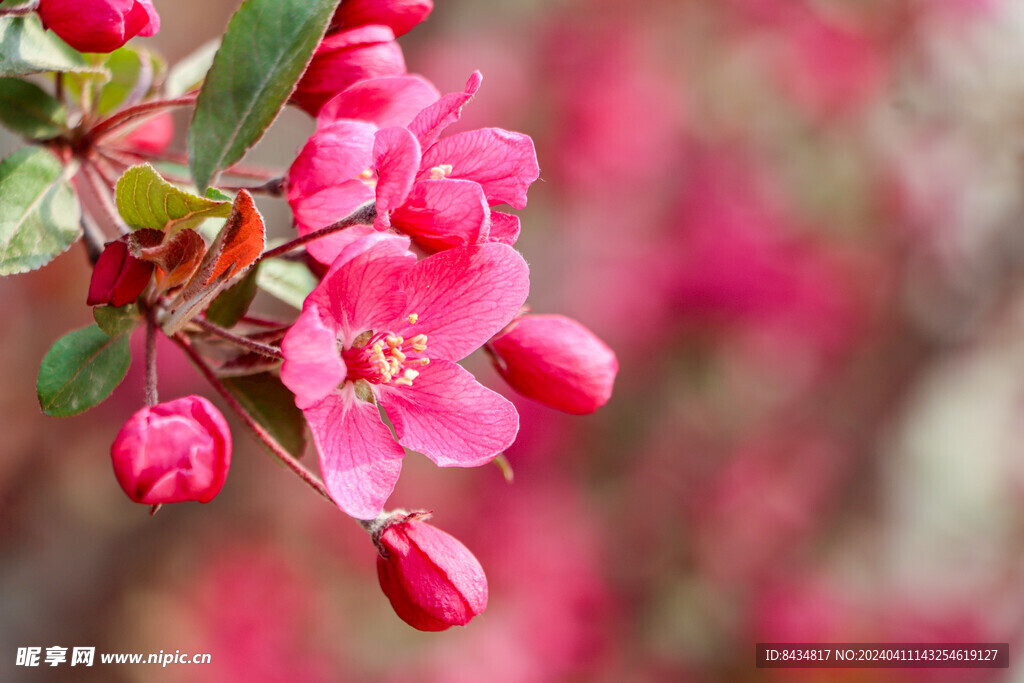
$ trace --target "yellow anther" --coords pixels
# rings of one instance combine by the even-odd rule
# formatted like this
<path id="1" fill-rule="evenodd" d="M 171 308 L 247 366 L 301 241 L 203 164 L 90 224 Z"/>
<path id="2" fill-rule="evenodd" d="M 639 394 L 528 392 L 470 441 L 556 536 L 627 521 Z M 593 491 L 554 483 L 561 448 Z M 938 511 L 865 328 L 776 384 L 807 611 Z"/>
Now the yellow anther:
<path id="1" fill-rule="evenodd" d="M 373 179 L 374 175 L 374 171 L 368 167 L 358 175 L 358 179 L 363 180 L 369 180 Z"/>
<path id="2" fill-rule="evenodd" d="M 407 318 L 410 324 L 415 324 L 418 320 L 419 315 L 415 313 L 411 313 Z"/>
<path id="3" fill-rule="evenodd" d="M 412 381 L 404 378 L 400 378 L 393 381 L 394 384 L 400 386 L 412 386 Z"/>
<path id="4" fill-rule="evenodd" d="M 429 358 L 421 358 L 417 360 L 421 365 L 425 365 L 424 366 L 429 364 L 430 360 Z"/>
<path id="5" fill-rule="evenodd" d="M 417 334 L 409 340 L 411 346 L 415 351 L 420 352 L 424 351 L 426 349 L 427 341 L 427 335 L 423 334 Z"/>
<path id="6" fill-rule="evenodd" d="M 406 369 L 403 374 L 403 378 L 410 381 L 414 380 L 421 374 L 417 371 L 412 369 Z"/>
<path id="7" fill-rule="evenodd" d="M 393 349 L 400 346 L 404 343 L 404 339 L 400 336 L 391 335 L 389 334 L 385 339 L 388 346 Z"/>
<path id="8" fill-rule="evenodd" d="M 453 166 L 449 164 L 441 164 L 430 169 L 430 179 L 443 179 L 448 177 L 453 172 Z"/>
<path id="9" fill-rule="evenodd" d="M 392 349 L 393 356 L 400 362 L 404 362 L 406 359 L 406 354 L 398 347 L 396 347 Z"/>

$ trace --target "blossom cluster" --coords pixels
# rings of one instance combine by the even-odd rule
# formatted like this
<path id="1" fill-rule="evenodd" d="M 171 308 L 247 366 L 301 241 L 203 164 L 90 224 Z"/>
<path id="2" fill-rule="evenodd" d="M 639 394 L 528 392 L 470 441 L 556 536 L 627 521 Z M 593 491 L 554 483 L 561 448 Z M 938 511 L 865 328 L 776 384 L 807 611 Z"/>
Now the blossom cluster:
<path id="1" fill-rule="evenodd" d="M 481 565 L 459 541 L 425 523 L 427 512 L 386 512 L 407 449 L 421 453 L 441 467 L 476 467 L 502 457 L 519 432 L 519 415 L 513 402 L 480 382 L 458 362 L 482 348 L 514 391 L 572 415 L 592 413 L 609 400 L 619 365 L 614 352 L 581 323 L 560 315 L 531 315 L 529 267 L 516 248 L 521 218 L 501 207 L 522 210 L 541 171 L 532 139 L 522 133 L 492 127 L 446 134 L 483 83 L 479 71 L 471 74 L 463 90 L 443 95 L 427 78 L 409 74 L 397 39 L 429 16 L 431 0 L 320 0 L 307 11 L 323 37 L 293 71 L 266 59 L 267 77 L 288 86 L 276 104 L 254 97 L 250 110 L 290 104 L 317 118 L 315 130 L 284 174 L 263 177 L 263 185 L 219 183 L 220 173 L 249 179 L 261 173 L 226 161 L 238 131 L 226 137 L 201 114 L 223 81 L 240 78 L 232 63 L 235 34 L 260 30 L 260 12 L 281 12 L 270 0 L 247 0 L 236 14 L 206 74 L 179 73 L 163 82 L 140 65 L 137 82 L 118 102 L 89 76 L 61 75 L 82 92 L 79 115 L 56 117 L 42 139 L 74 181 L 68 188 L 79 212 L 93 269 L 87 297 L 98 326 L 75 332 L 56 343 L 42 364 L 38 385 L 40 404 L 51 415 L 73 415 L 105 399 L 127 370 L 127 332 L 140 325 L 146 330 L 146 405 L 130 417 L 113 441 L 111 456 L 117 481 L 132 500 L 158 509 L 162 504 L 212 500 L 225 486 L 232 455 L 232 435 L 221 412 L 198 394 L 161 402 L 157 394 L 156 336 L 163 334 L 177 344 L 245 424 L 288 468 L 368 530 L 378 550 L 380 584 L 400 617 L 422 631 L 466 623 L 487 605 L 487 584 Z M 151 59 L 125 43 L 158 32 L 161 20 L 151 0 L 39 0 L 38 22 L 76 50 L 100 53 L 80 68 L 114 69 L 112 59 Z M 298 317 L 291 321 L 268 320 L 248 312 L 265 263 L 274 260 L 314 283 L 302 290 Z M 145 162 L 173 161 L 171 107 L 194 106 L 188 159 L 196 187 Z M 295 238 L 270 250 L 254 193 L 285 197 L 294 218 Z M 311 434 L 322 480 L 299 462 L 305 428 Z M 299 445 L 283 446 L 273 427 L 297 414 Z M 223 148 L 210 174 L 201 170 L 206 150 L 192 140 L 205 135 Z M 269 393 L 292 400 L 297 410 L 254 411 Z M 61 79 L 54 96 L 32 90 L 51 107 L 64 108 Z M 217 233 L 204 236 L 199 227 L 208 218 L 226 219 Z M 102 377 L 97 386 L 79 385 L 85 369 Z M 74 348 L 93 345 L 97 352 L 78 357 Z M 263 133 L 254 127 L 250 145 Z"/>

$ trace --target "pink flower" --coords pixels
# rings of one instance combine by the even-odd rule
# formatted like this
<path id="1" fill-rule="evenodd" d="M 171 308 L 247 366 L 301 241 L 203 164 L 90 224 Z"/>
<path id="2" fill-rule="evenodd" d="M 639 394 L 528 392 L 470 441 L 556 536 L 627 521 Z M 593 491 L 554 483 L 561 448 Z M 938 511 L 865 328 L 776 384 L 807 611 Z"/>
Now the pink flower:
<path id="1" fill-rule="evenodd" d="M 40 0 L 38 11 L 44 25 L 78 51 L 108 53 L 122 46 L 135 35 L 152 36 L 160 29 L 160 19 L 151 0 Z"/>
<path id="2" fill-rule="evenodd" d="M 371 24 L 387 25 L 396 37 L 401 36 L 426 19 L 433 8 L 433 0 L 344 0 L 336 11 L 327 33 L 333 33 L 339 30 Z"/>
<path id="3" fill-rule="evenodd" d="M 395 35 L 389 27 L 380 25 L 366 25 L 332 34 L 323 39 L 292 96 L 292 102 L 311 115 L 316 116 L 322 106 L 333 97 L 351 85 L 363 79 L 401 75 L 407 71 L 401 49 L 394 41 Z"/>
<path id="4" fill-rule="evenodd" d="M 516 391 L 553 408 L 572 414 L 591 414 L 609 400 L 618 368 L 618 362 L 614 352 L 593 333 L 575 320 L 559 315 L 528 315 L 518 319 L 488 343 L 497 370 Z"/>
<path id="5" fill-rule="evenodd" d="M 377 559 L 378 576 L 382 590 L 388 597 L 397 615 L 413 627 L 423 631 L 443 631 L 454 625 L 464 625 L 486 608 L 488 597 L 487 580 L 479 561 L 462 543 L 444 531 L 419 520 L 422 514 L 400 515 L 387 525 L 377 540 L 381 553 Z"/>
<path id="6" fill-rule="evenodd" d="M 398 478 L 404 447 L 423 453 L 440 466 L 475 466 L 484 464 L 512 443 L 518 430 L 518 416 L 511 402 L 481 385 L 456 362 L 478 348 L 515 315 L 529 290 L 528 269 L 521 256 L 507 245 L 486 244 L 454 249 L 417 261 L 408 250 L 408 239 L 362 227 L 342 231 L 349 242 L 320 284 L 307 298 L 300 316 L 283 339 L 281 379 L 293 392 L 310 425 L 326 486 L 339 507 L 354 518 L 371 519 L 379 515 Z M 385 410 L 394 428 L 395 438 L 381 420 L 377 405 Z"/>
<path id="7" fill-rule="evenodd" d="M 150 280 L 154 267 L 153 263 L 136 258 L 129 251 L 126 242 L 121 239 L 107 243 L 94 267 L 87 297 L 87 305 L 92 306 L 106 304 L 116 307 L 123 306 L 135 300 L 146 286 Z"/>
<path id="8" fill-rule="evenodd" d="M 306 234 L 348 214 L 363 202 L 375 200 L 378 217 L 375 225 L 381 230 L 392 228 L 410 235 L 422 249 L 432 253 L 457 246 L 491 241 L 513 244 L 519 235 L 519 218 L 489 208 L 504 202 L 517 209 L 526 206 L 528 186 L 540 176 L 533 141 L 526 135 L 489 127 L 438 139 L 441 132 L 460 117 L 462 106 L 475 94 L 483 78 L 475 72 L 468 81 L 465 91 L 438 98 L 414 113 L 396 103 L 407 92 L 422 102 L 431 94 L 419 81 L 392 79 L 386 90 L 382 83 L 367 81 L 356 86 L 359 95 L 344 93 L 323 108 L 332 115 L 352 118 L 330 120 L 321 116 L 319 128 L 306 144 L 289 171 L 288 199 L 300 234 Z M 329 264 L 338 253 L 333 240 L 320 240 L 309 251 L 318 259 Z"/>
<path id="9" fill-rule="evenodd" d="M 226 479 L 230 464 L 232 445 L 231 435 L 225 419 L 211 402 L 201 396 L 192 395 L 139 410 L 125 423 L 112 444 L 111 453 L 115 475 L 126 494 L 135 502 L 150 505 L 188 501 L 209 502 L 219 493 Z"/>

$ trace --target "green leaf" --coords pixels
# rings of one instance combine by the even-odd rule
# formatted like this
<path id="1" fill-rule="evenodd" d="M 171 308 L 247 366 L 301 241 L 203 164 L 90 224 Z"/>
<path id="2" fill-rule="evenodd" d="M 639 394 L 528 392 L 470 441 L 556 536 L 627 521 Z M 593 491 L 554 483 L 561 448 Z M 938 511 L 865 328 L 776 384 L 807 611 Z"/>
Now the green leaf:
<path id="1" fill-rule="evenodd" d="M 37 15 L 31 14 L 23 16 L 10 16 L 0 18 L 0 76 L 20 76 L 50 71 L 71 72 L 103 72 L 103 68 L 89 63 L 80 53 L 69 46 L 52 33 L 44 30 Z"/>
<path id="2" fill-rule="evenodd" d="M 111 338 L 115 338 L 129 332 L 137 326 L 141 321 L 138 309 L 134 302 L 120 307 L 115 307 L 107 305 L 93 307 L 93 317 L 98 327 Z"/>
<path id="3" fill-rule="evenodd" d="M 290 261 L 278 258 L 261 260 L 257 284 L 259 288 L 286 303 L 300 310 L 305 299 L 318 283 L 317 279 L 304 263 L 296 261 Z"/>
<path id="4" fill-rule="evenodd" d="M 0 78 L 0 123 L 16 134 L 29 139 L 40 140 L 55 137 L 66 129 L 67 121 L 67 112 L 64 106 L 52 96 L 34 83 L 13 78 Z"/>
<path id="5" fill-rule="evenodd" d="M 95 325 L 66 334 L 50 348 L 43 360 L 37 381 L 37 395 L 44 413 L 51 416 L 64 417 L 80 413 L 104 401 L 124 378 L 130 365 L 129 334 L 111 338 Z"/>
<path id="6" fill-rule="evenodd" d="M 192 175 L 200 192 L 204 191 L 216 173 L 238 161 L 263 135 L 285 104 L 321 39 L 339 0 L 246 0 L 232 18 L 199 95 L 189 131 L 188 144 Z"/>
<path id="7" fill-rule="evenodd" d="M 213 187 L 211 187 L 206 190 L 204 197 L 212 200 L 232 202 L 234 198 L 218 189 Z"/>
<path id="8" fill-rule="evenodd" d="M 70 174 L 52 154 L 40 148 L 25 148 L 0 161 L 0 275 L 10 275 L 40 268 L 68 249 L 80 234 L 80 207 L 68 178 Z"/>
<path id="9" fill-rule="evenodd" d="M 168 98 L 175 98 L 199 87 L 202 83 L 213 62 L 214 57 L 220 45 L 220 41 L 215 39 L 205 43 L 192 53 L 181 60 L 172 67 L 168 74 L 165 86 L 165 92 Z"/>
<path id="10" fill-rule="evenodd" d="M 286 388 L 276 376 L 269 372 L 238 377 L 224 378 L 221 381 L 242 405 L 288 452 L 297 457 L 301 456 L 305 448 L 305 421 L 301 410 L 296 407 L 293 394 Z"/>
<path id="11" fill-rule="evenodd" d="M 257 277 L 260 265 L 250 269 L 238 283 L 225 290 L 214 299 L 207 310 L 206 317 L 208 321 L 225 328 L 233 327 L 248 310 L 257 292 Z"/>
<path id="12" fill-rule="evenodd" d="M 151 228 L 168 231 L 195 226 L 208 217 L 225 217 L 231 213 L 231 203 L 211 200 L 188 193 L 169 183 L 148 163 L 128 168 L 118 181 L 115 190 L 115 197 L 118 210 L 128 225 L 134 229 Z"/>

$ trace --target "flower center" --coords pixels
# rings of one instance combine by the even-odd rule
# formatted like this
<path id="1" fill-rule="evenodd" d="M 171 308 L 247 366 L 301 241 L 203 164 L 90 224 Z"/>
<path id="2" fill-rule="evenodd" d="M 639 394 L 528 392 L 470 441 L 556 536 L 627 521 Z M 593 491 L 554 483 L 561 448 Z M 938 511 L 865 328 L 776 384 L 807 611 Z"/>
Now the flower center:
<path id="1" fill-rule="evenodd" d="M 443 179 L 448 177 L 453 171 L 453 166 L 449 164 L 440 164 L 442 165 L 435 166 L 430 169 L 430 179 Z"/>
<path id="2" fill-rule="evenodd" d="M 342 351 L 342 357 L 347 367 L 347 379 L 354 381 L 362 379 L 373 384 L 390 384 L 398 386 L 410 386 L 420 373 L 419 369 L 429 363 L 429 358 L 424 355 L 428 337 L 424 334 L 417 334 L 407 340 L 389 331 L 373 333 L 367 333 L 365 341 L 358 339 L 353 347 Z M 412 314 L 408 318 L 414 324 L 418 316 Z"/>

